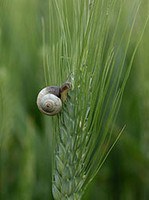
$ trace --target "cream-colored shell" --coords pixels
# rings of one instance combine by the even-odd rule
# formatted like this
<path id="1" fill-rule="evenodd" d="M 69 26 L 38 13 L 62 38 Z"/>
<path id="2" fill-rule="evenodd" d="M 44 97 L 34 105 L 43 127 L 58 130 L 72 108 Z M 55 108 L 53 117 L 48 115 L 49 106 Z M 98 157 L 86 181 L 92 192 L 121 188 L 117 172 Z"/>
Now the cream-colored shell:
<path id="1" fill-rule="evenodd" d="M 39 93 L 37 97 L 37 105 L 40 111 L 45 114 L 48 115 L 52 116 L 58 114 L 61 110 L 62 106 L 62 102 L 61 99 L 56 96 L 56 95 L 49 93 L 49 87 L 45 87 L 47 88 L 42 89 Z"/>

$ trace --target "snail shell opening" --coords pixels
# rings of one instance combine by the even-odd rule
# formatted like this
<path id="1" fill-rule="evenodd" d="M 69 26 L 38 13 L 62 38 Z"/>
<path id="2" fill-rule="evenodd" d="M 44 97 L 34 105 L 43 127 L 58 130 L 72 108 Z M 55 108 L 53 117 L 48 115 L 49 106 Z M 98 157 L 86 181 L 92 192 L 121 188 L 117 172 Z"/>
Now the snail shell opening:
<path id="1" fill-rule="evenodd" d="M 37 100 L 37 105 L 40 111 L 45 114 L 48 115 L 52 116 L 58 114 L 60 111 L 62 107 L 62 103 L 60 97 L 59 99 L 56 95 L 49 93 L 50 92 L 46 89 L 48 88 L 45 88 L 41 90 L 38 95 Z"/>

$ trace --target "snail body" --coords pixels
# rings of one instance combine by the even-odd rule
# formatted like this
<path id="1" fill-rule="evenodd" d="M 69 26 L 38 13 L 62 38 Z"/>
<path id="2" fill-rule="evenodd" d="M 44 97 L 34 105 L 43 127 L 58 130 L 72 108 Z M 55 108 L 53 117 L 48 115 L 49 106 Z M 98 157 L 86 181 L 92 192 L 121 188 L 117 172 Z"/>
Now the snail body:
<path id="1" fill-rule="evenodd" d="M 49 86 L 42 89 L 39 93 L 37 97 L 37 105 L 40 111 L 45 114 L 51 116 L 58 114 L 61 111 L 62 107 L 62 102 L 66 100 L 68 91 L 69 90 L 71 86 L 70 83 L 66 83 L 61 86 L 62 87 L 54 86 Z"/>

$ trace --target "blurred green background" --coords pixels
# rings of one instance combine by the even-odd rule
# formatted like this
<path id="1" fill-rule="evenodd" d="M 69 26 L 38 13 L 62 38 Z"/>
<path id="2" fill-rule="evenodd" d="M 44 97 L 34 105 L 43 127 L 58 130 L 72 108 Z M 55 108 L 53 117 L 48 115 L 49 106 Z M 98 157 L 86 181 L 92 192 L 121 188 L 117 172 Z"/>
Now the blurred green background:
<path id="1" fill-rule="evenodd" d="M 43 1 L 37 0 L 0 0 L 0 199 L 5 200 L 43 200 L 52 199 L 51 190 L 51 151 L 50 146 L 51 142 L 50 131 L 50 125 L 48 117 L 41 115 L 38 110 L 36 104 L 36 97 L 39 90 L 45 86 L 43 71 L 42 56 L 42 35 L 41 16 L 45 19 L 47 38 L 49 33 L 48 26 L 48 0 Z M 125 92 L 115 129 L 116 133 L 126 124 L 125 130 L 120 140 L 111 153 L 106 162 L 86 192 L 84 200 L 147 200 L 149 199 L 149 103 L 149 29 L 149 23 L 134 61 L 132 70 Z M 144 0 L 137 27 L 139 29 L 144 21 L 149 5 L 148 1 Z"/>

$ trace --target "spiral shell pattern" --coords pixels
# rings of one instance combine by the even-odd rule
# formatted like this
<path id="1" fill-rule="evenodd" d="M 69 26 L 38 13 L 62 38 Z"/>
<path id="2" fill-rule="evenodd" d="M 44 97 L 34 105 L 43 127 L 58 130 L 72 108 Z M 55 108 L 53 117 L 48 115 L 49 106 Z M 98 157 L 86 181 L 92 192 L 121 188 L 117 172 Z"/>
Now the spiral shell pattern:
<path id="1" fill-rule="evenodd" d="M 48 115 L 52 116 L 58 114 L 60 111 L 62 107 L 62 102 L 60 98 L 55 95 L 50 93 L 49 88 L 50 87 L 47 87 L 43 89 L 39 92 L 37 99 L 37 105 L 40 111 L 45 114 Z"/>

